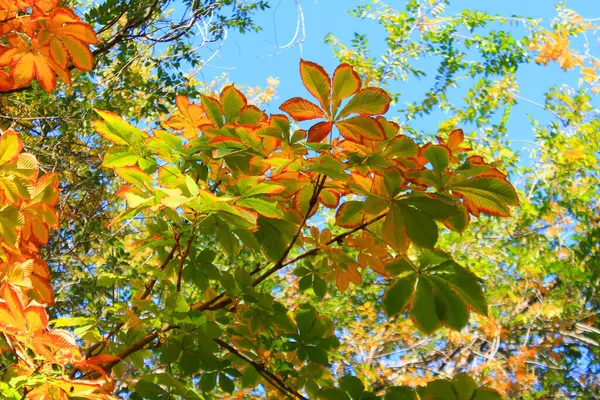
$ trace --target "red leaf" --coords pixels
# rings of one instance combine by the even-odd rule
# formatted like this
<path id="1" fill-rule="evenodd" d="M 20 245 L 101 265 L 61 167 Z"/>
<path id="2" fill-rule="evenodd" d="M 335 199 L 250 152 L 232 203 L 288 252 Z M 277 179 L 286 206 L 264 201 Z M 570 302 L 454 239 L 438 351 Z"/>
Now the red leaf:
<path id="1" fill-rule="evenodd" d="M 308 131 L 308 135 L 307 142 L 314 142 L 318 143 L 322 141 L 331 132 L 333 124 L 331 121 L 324 121 L 316 124 L 311 127 Z"/>

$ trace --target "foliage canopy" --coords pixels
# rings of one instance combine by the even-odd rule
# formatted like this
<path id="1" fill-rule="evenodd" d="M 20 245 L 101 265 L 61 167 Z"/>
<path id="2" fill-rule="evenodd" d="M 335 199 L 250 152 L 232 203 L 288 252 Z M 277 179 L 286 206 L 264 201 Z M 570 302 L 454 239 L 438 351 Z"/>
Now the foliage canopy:
<path id="1" fill-rule="evenodd" d="M 272 114 L 232 83 L 203 89 L 182 68 L 200 69 L 203 64 L 192 49 L 195 25 L 203 21 L 202 44 L 222 40 L 228 29 L 253 30 L 252 14 L 269 6 L 263 1 L 183 2 L 179 21 L 166 10 L 167 2 L 108 2 L 88 8 L 83 18 L 57 1 L 0 1 L 0 110 L 6 115 L 0 127 L 0 307 L 1 395 L 11 399 L 123 398 L 141 399 L 187 398 L 456 399 L 590 395 L 599 391 L 597 377 L 572 371 L 584 361 L 588 372 L 597 368 L 600 331 L 594 326 L 598 310 L 598 120 L 589 93 L 596 94 L 598 59 L 570 48 L 571 38 L 596 29 L 592 22 L 563 7 L 548 30 L 525 18 L 507 19 L 474 11 L 445 17 L 445 1 L 409 1 L 403 12 L 375 2 L 352 11 L 357 17 L 372 19 L 386 28 L 387 53 L 379 58 L 370 56 L 367 37 L 357 34 L 351 48 L 328 36 L 341 65 L 329 72 L 315 62 L 300 60 L 299 75 L 309 96 L 288 99 Z M 554 118 L 546 125 L 533 119 L 537 139 L 531 167 L 523 166 L 505 137 L 512 106 L 526 99 L 518 95 L 517 67 L 532 62 L 545 65 L 555 61 L 564 70 L 580 68 L 582 89 L 551 87 L 542 106 Z M 400 95 L 393 90 L 393 80 L 428 76 L 415 62 L 426 54 L 441 62 L 430 91 L 391 117 L 386 115 Z M 419 130 L 417 121 L 441 110 L 445 112 L 435 136 Z M 516 21 L 528 27 L 521 40 L 507 31 L 488 28 Z M 450 99 L 460 80 L 468 81 L 463 104 Z"/>

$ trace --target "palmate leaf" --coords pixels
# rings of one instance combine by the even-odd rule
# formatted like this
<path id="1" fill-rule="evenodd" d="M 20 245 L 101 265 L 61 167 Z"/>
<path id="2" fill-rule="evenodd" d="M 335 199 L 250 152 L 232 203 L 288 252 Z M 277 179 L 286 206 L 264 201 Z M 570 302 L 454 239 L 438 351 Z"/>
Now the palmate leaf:
<path id="1" fill-rule="evenodd" d="M 337 126 L 340 133 L 345 139 L 357 143 L 362 143 L 366 140 L 382 140 L 395 135 L 399 127 L 381 117 L 373 118 L 369 117 L 387 112 L 391 99 L 384 90 L 376 88 L 359 89 L 362 84 L 358 75 L 349 64 L 342 64 L 334 71 L 333 82 L 327 73 L 320 65 L 302 60 L 300 64 L 300 72 L 304 84 L 311 94 L 317 99 L 321 106 L 303 98 L 295 97 L 283 103 L 280 108 L 298 122 L 321 118 L 326 119 L 308 129 L 308 143 L 319 143 L 327 137 L 331 131 L 333 125 Z M 343 101 L 354 94 L 337 117 L 333 116 Z M 351 114 L 360 114 L 345 120 L 340 120 Z"/>
<path id="2" fill-rule="evenodd" d="M 389 318 L 407 310 L 418 329 L 427 334 L 431 334 L 443 325 L 455 330 L 460 330 L 468 323 L 470 310 L 483 315 L 487 315 L 487 304 L 478 278 L 469 271 L 453 261 L 447 261 L 432 267 L 426 267 L 412 270 L 411 263 L 405 263 L 405 257 L 402 256 L 389 262 L 385 269 L 389 269 L 390 264 L 405 264 L 408 274 L 400 278 L 386 290 L 383 300 L 384 309 Z M 398 272 L 402 273 L 403 269 L 396 268 Z"/>

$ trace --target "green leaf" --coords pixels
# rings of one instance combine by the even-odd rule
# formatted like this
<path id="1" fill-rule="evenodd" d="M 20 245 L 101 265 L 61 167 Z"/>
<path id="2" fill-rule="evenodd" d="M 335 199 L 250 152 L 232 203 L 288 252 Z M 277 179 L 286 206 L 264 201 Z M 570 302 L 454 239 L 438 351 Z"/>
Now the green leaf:
<path id="1" fill-rule="evenodd" d="M 438 400 L 458 400 L 455 394 L 453 386 L 450 381 L 444 380 L 439 380 L 439 379 L 428 383 L 421 394 L 421 397 L 426 399 L 430 398 Z"/>
<path id="2" fill-rule="evenodd" d="M 324 174 L 330 177 L 338 179 L 344 179 L 348 177 L 344 171 L 346 169 L 346 165 L 342 162 L 336 159 L 328 154 L 323 154 L 314 161 L 310 169 L 312 171 Z"/>
<path id="3" fill-rule="evenodd" d="M 323 67 L 313 62 L 302 60 L 300 62 L 300 74 L 303 84 L 312 95 L 319 100 L 319 102 L 324 110 L 329 111 L 331 88 L 331 81 L 329 76 Z"/>
<path id="4" fill-rule="evenodd" d="M 441 326 L 441 322 L 437 315 L 435 300 L 434 294 L 430 285 L 425 279 L 419 279 L 410 315 L 418 329 L 427 334 L 431 334 Z"/>
<path id="5" fill-rule="evenodd" d="M 204 109 L 208 118 L 220 129 L 223 125 L 223 111 L 221 105 L 217 99 L 204 95 L 200 95 L 201 99 L 202 106 Z"/>
<path id="6" fill-rule="evenodd" d="M 104 121 L 97 121 L 94 123 L 94 127 L 99 134 L 114 144 L 137 147 L 138 146 L 143 146 L 144 140 L 148 138 L 148 134 L 133 126 L 124 121 L 121 117 L 113 113 L 104 111 L 96 110 L 96 111 Z"/>
<path id="7" fill-rule="evenodd" d="M 350 396 L 354 400 L 358 400 L 364 391 L 364 384 L 360 379 L 355 376 L 345 375 L 339 380 L 339 384 L 340 388 L 346 391 Z"/>
<path id="8" fill-rule="evenodd" d="M 203 392 L 210 392 L 216 387 L 217 379 L 217 373 L 215 372 L 210 372 L 202 375 L 200 379 L 200 386 Z"/>
<path id="9" fill-rule="evenodd" d="M 383 223 L 381 235 L 383 240 L 398 251 L 404 253 L 408 246 L 408 238 L 403 216 L 399 206 L 395 202 L 392 203 Z"/>
<path id="10" fill-rule="evenodd" d="M 219 387 L 224 391 L 228 393 L 233 393 L 233 392 L 235 388 L 234 382 L 228 377 L 224 374 L 220 374 L 219 377 Z"/>
<path id="11" fill-rule="evenodd" d="M 283 218 L 283 212 L 278 206 L 276 202 L 255 198 L 248 198 L 239 200 L 236 204 L 242 207 L 249 208 L 268 218 Z"/>
<path id="12" fill-rule="evenodd" d="M 360 201 L 350 200 L 342 204 L 338 209 L 336 213 L 336 225 L 345 228 L 354 228 L 358 226 L 363 222 L 364 218 L 364 213 L 363 209 L 364 203 Z"/>
<path id="13" fill-rule="evenodd" d="M 399 256 L 386 262 L 385 267 L 387 272 L 394 276 L 399 275 L 405 272 L 413 271 L 413 267 L 404 254 Z"/>
<path id="14" fill-rule="evenodd" d="M 457 395 L 458 400 L 468 400 L 472 399 L 474 393 L 477 388 L 477 385 L 473 379 L 468 375 L 464 373 L 458 373 L 453 377 L 452 382 Z"/>
<path id="15" fill-rule="evenodd" d="M 265 253 L 270 259 L 275 261 L 279 259 L 283 254 L 291 237 L 296 232 L 296 226 L 288 221 L 268 218 L 259 215 L 257 224 L 258 223 L 259 228 L 255 233 L 255 237 L 262 246 L 262 248 Z"/>
<path id="16" fill-rule="evenodd" d="M 5 206 L 2 208 L 0 208 L 0 237 L 7 243 L 11 245 L 16 244 L 17 238 L 17 227 L 23 225 L 24 221 L 23 216 L 17 208 L 12 206 Z"/>
<path id="17" fill-rule="evenodd" d="M 102 166 L 109 168 L 131 166 L 135 165 L 140 157 L 132 151 L 130 147 L 119 146 L 111 148 L 106 152 L 103 161 Z"/>
<path id="18" fill-rule="evenodd" d="M 159 399 L 166 399 L 169 397 L 169 393 L 160 386 L 154 383 L 150 382 L 146 380 L 139 380 L 134 387 L 136 393 L 140 395 L 145 399 L 152 399 L 150 400 Z"/>
<path id="19" fill-rule="evenodd" d="M 447 147 L 439 145 L 426 145 L 423 151 L 423 155 L 432 165 L 435 172 L 440 173 L 448 166 L 450 157 L 450 152 Z"/>
<path id="20" fill-rule="evenodd" d="M 316 296 L 322 299 L 324 298 L 327 292 L 327 286 L 325 280 L 315 275 L 313 278 L 312 287 L 314 292 Z"/>
<path id="21" fill-rule="evenodd" d="M 398 201 L 399 203 L 415 207 L 435 219 L 444 220 L 459 215 L 460 211 L 459 206 L 447 202 L 429 195 L 422 195 L 413 193 L 410 197 Z"/>
<path id="22" fill-rule="evenodd" d="M 438 239 L 438 229 L 436 223 L 431 217 L 417 209 L 405 205 L 400 202 L 396 202 L 396 206 L 401 212 L 403 221 L 406 226 L 406 231 L 409 239 L 417 246 L 427 248 L 433 248 Z"/>
<path id="23" fill-rule="evenodd" d="M 257 386 L 260 381 L 261 377 L 254 367 L 250 365 L 245 369 L 241 378 L 241 383 L 244 388 L 252 388 L 256 386 Z"/>
<path id="24" fill-rule="evenodd" d="M 327 352 L 323 349 L 319 347 L 313 346 L 306 346 L 304 348 L 308 355 L 309 360 L 315 363 L 325 366 L 329 364 Z"/>
<path id="25" fill-rule="evenodd" d="M 401 387 L 391 387 L 386 391 L 385 400 L 417 400 L 417 394 L 413 388 L 403 386 Z"/>
<path id="26" fill-rule="evenodd" d="M 509 206 L 514 206 L 518 204 L 518 196 L 513 186 L 506 180 L 494 177 L 477 177 L 453 183 L 447 187 L 456 195 L 458 195 L 464 199 L 464 203 L 471 214 L 478 216 L 480 212 L 497 216 L 506 217 L 510 215 Z"/>
<path id="27" fill-rule="evenodd" d="M 383 298 L 383 303 L 386 314 L 389 318 L 403 311 L 406 307 L 414 291 L 417 277 L 414 273 L 400 279 L 393 285 L 387 289 Z"/>
<path id="28" fill-rule="evenodd" d="M 335 115 L 339 106 L 343 100 L 354 94 L 360 89 L 362 84 L 359 75 L 354 70 L 352 66 L 348 64 L 340 64 L 334 72 L 332 81 L 333 99 L 333 107 L 332 114 Z"/>
<path id="29" fill-rule="evenodd" d="M 418 147 L 412 139 L 404 135 L 400 135 L 395 137 L 389 141 L 388 145 L 385 149 L 383 153 L 384 156 L 394 158 L 401 158 L 416 157 L 418 154 Z"/>
<path id="30" fill-rule="evenodd" d="M 240 91 L 236 89 L 234 85 L 228 85 L 221 91 L 220 96 L 220 101 L 223 109 L 223 113 L 225 117 L 225 120 L 227 123 L 236 122 L 240 115 L 241 110 L 247 105 L 247 99 Z"/>
<path id="31" fill-rule="evenodd" d="M 138 166 L 128 166 L 122 167 L 115 168 L 115 173 L 125 181 L 138 186 L 147 187 L 151 186 L 152 181 L 150 176 L 142 171 Z"/>
<path id="32" fill-rule="evenodd" d="M 471 272 L 453 261 L 448 261 L 443 264 L 451 264 L 453 268 L 453 273 L 443 276 L 443 279 L 447 280 L 451 286 L 475 312 L 484 315 L 488 315 L 487 302 L 478 278 Z"/>
<path id="33" fill-rule="evenodd" d="M 348 396 L 342 389 L 330 387 L 331 388 L 325 388 L 320 390 L 318 394 L 318 398 L 324 400 L 351 400 Z"/>
<path id="34" fill-rule="evenodd" d="M 295 321 L 301 333 L 309 331 L 312 327 L 318 315 L 316 310 L 313 306 L 307 303 L 301 305 L 296 309 L 295 314 Z"/>
<path id="35" fill-rule="evenodd" d="M 179 312 L 181 313 L 189 311 L 190 308 L 185 299 L 182 293 L 176 292 L 171 295 L 167 298 L 166 303 L 167 307 L 168 307 L 175 312 Z"/>
<path id="36" fill-rule="evenodd" d="M 353 98 L 352 98 L 340 112 L 336 119 L 340 119 L 350 114 L 355 113 L 363 115 L 375 115 L 387 113 L 392 98 L 383 89 L 372 87 L 361 89 Z"/>
<path id="37" fill-rule="evenodd" d="M 465 327 L 469 319 L 469 312 L 464 301 L 453 291 L 451 289 L 446 281 L 435 276 L 428 276 L 428 280 L 435 294 L 435 298 L 436 312 L 439 319 L 443 324 L 455 330 L 460 330 Z"/>
<path id="38" fill-rule="evenodd" d="M 336 126 L 343 137 L 349 140 L 357 143 L 361 143 L 365 140 L 369 140 L 378 141 L 386 138 L 384 129 L 377 119 L 362 115 L 336 122 L 335 126 Z"/>
<path id="39" fill-rule="evenodd" d="M 502 400 L 502 398 L 499 393 L 494 390 L 490 389 L 482 388 L 478 388 L 475 392 L 473 397 L 472 400 Z"/>

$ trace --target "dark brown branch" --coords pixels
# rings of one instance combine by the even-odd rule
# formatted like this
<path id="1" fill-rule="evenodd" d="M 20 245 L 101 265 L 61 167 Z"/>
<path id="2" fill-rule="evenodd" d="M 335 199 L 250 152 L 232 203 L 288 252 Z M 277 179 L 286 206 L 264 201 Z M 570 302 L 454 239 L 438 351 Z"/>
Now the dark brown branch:
<path id="1" fill-rule="evenodd" d="M 184 264 L 189 254 L 194 238 L 196 228 L 197 218 L 196 220 L 197 214 L 195 214 L 194 222 L 190 232 L 190 236 L 183 254 L 181 254 L 180 259 L 180 263 L 178 273 L 176 291 L 179 292 L 181 291 L 182 277 Z"/>
<path id="2" fill-rule="evenodd" d="M 249 364 L 268 382 L 279 390 L 285 396 L 292 399 L 297 399 L 308 400 L 308 398 L 302 395 L 288 386 L 282 379 L 266 369 L 263 365 L 256 362 L 240 352 L 232 346 L 218 338 L 217 339 L 213 339 L 217 344 L 236 356 L 240 358 Z"/>
<path id="3" fill-rule="evenodd" d="M 221 309 L 232 303 L 233 300 L 228 298 L 224 300 L 225 294 L 221 292 L 218 296 L 207 302 L 201 303 L 197 303 L 191 306 L 191 310 L 198 310 L 202 311 L 207 310 L 216 310 Z M 305 258 L 315 255 L 321 251 L 321 248 L 313 248 L 292 259 L 282 263 L 281 264 L 277 263 L 267 271 L 264 275 L 268 273 L 271 275 L 279 270 Z M 348 231 L 334 237 L 330 241 L 325 244 L 329 245 L 338 242 L 355 233 L 366 228 L 372 224 L 380 220 L 387 215 L 384 213 Z M 253 284 L 254 287 L 264 280 L 264 279 L 257 283 L 258 279 Z"/>
<path id="4" fill-rule="evenodd" d="M 256 286 L 278 270 L 282 268 L 284 261 L 295 244 L 302 231 L 306 222 L 311 214 L 311 212 L 317 204 L 319 195 L 324 186 L 327 176 L 325 175 L 318 175 L 313 194 L 309 202 L 308 208 L 303 218 L 290 242 L 277 262 L 268 270 L 260 276 L 253 282 L 253 286 Z M 213 310 L 222 308 L 231 303 L 231 299 L 222 300 L 225 296 L 224 292 L 209 301 L 204 303 L 197 303 L 192 306 L 192 310 L 205 310 L 209 309 Z"/>
<path id="5" fill-rule="evenodd" d="M 126 324 L 120 323 L 108 333 L 102 340 L 90 346 L 87 350 L 85 354 L 86 358 L 93 356 L 95 351 L 100 348 L 99 352 L 103 350 L 107 343 L 115 334 L 119 332 L 121 328 Z M 179 247 L 179 243 L 178 239 L 173 246 L 171 250 L 160 266 L 159 265 L 158 271 L 163 271 L 171 260 L 173 259 L 175 252 Z M 142 300 L 146 299 L 150 294 L 153 288 L 157 281 L 155 277 L 146 285 L 141 297 L 139 298 Z M 77 371 L 77 370 L 74 370 L 71 374 L 72 378 Z M 134 305 L 133 310 L 135 310 L 138 308 Z"/>

